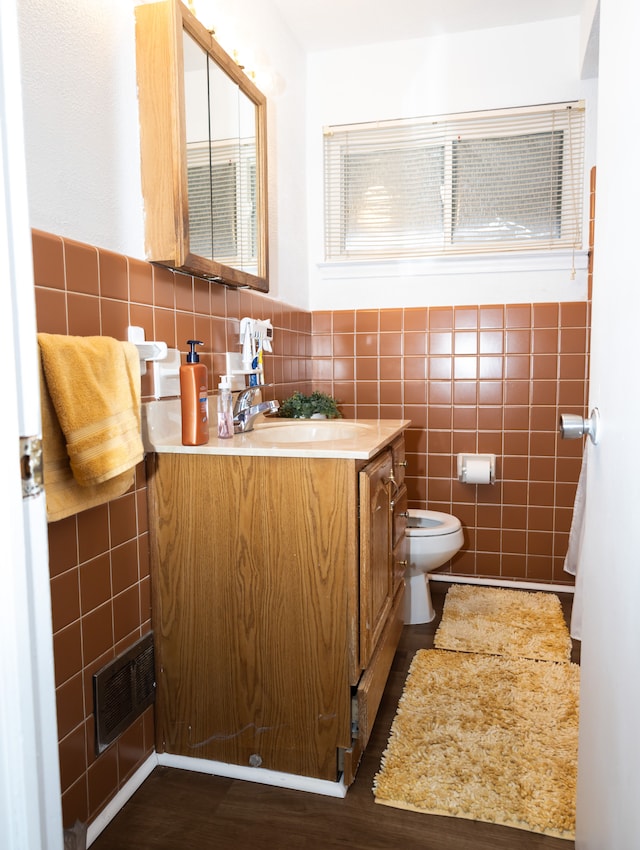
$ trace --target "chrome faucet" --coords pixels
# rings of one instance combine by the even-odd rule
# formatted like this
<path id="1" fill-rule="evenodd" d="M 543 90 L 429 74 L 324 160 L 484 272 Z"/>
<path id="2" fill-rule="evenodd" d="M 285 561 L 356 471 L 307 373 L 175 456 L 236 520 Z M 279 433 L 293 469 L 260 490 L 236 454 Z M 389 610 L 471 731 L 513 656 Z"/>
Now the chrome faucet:
<path id="1" fill-rule="evenodd" d="M 233 415 L 234 433 L 245 433 L 252 430 L 254 425 L 255 420 L 260 414 L 271 413 L 275 413 L 279 408 L 279 402 L 276 400 L 260 402 L 254 405 L 253 401 L 265 385 L 258 385 L 249 387 L 239 393 L 234 404 Z"/>
<path id="2" fill-rule="evenodd" d="M 252 405 L 255 398 L 261 391 L 264 385 L 257 385 L 248 387 L 239 392 L 234 402 L 233 415 L 235 421 L 240 413 L 249 409 Z"/>

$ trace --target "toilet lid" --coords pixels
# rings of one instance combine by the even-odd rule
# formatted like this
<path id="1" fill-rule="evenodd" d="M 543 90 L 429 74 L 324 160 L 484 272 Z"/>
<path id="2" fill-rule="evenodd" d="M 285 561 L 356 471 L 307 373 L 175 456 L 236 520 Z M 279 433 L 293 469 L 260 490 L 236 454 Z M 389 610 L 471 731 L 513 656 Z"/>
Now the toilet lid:
<path id="1" fill-rule="evenodd" d="M 456 517 L 442 512 L 432 511 L 425 511 L 415 512 L 409 511 L 409 515 L 407 520 L 406 533 L 407 536 L 439 536 L 454 533 L 461 528 L 460 520 Z"/>

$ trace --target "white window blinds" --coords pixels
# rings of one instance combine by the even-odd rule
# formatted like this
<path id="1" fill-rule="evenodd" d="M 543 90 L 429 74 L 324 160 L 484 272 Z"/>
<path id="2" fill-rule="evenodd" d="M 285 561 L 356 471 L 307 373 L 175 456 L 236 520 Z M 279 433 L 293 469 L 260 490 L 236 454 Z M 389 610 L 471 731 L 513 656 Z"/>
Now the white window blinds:
<path id="1" fill-rule="evenodd" d="M 325 251 L 327 260 L 368 259 L 531 250 L 579 248 L 582 242 L 582 211 L 584 156 L 584 109 L 581 103 L 409 120 L 332 127 L 325 129 L 324 150 L 325 206 Z"/>
<path id="2" fill-rule="evenodd" d="M 236 140 L 232 142 L 210 143 L 191 143 L 187 149 L 189 225 L 189 243 L 191 252 L 210 259 L 245 268 L 257 262 L 256 206 L 255 185 L 255 144 L 244 144 Z"/>

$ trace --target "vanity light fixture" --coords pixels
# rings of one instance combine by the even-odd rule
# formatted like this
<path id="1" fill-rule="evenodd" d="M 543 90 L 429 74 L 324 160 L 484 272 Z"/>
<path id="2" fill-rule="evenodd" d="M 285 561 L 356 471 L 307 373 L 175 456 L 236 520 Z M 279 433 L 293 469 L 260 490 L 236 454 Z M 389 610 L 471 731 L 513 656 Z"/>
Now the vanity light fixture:
<path id="1" fill-rule="evenodd" d="M 238 68 L 254 81 L 256 80 L 256 74 L 255 70 L 247 71 L 246 51 L 242 51 L 235 48 L 231 48 L 223 43 L 216 35 L 216 29 L 213 25 L 213 20 L 215 13 L 212 0 L 187 0 L 187 5 L 189 10 L 218 42 L 232 57 Z M 242 52 L 244 60 L 239 55 Z M 223 32 L 227 30 L 223 25 Z"/>
<path id="2" fill-rule="evenodd" d="M 208 8 L 205 12 L 203 7 L 210 7 L 210 3 L 204 3 L 200 0 L 198 4 L 201 12 L 197 12 L 195 0 L 187 0 L 187 5 L 191 13 L 202 23 L 212 36 L 215 36 L 215 28 L 210 24 L 210 20 L 212 12 L 211 8 Z"/>

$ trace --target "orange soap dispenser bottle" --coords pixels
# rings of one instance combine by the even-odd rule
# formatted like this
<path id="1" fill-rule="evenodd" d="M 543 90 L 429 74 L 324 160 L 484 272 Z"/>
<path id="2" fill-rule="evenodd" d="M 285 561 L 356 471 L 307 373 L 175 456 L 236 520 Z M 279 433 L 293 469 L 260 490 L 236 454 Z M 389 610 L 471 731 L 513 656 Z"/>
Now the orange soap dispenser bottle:
<path id="1" fill-rule="evenodd" d="M 206 444 L 209 439 L 209 427 L 207 386 L 208 382 L 207 367 L 199 361 L 199 356 L 195 350 L 195 345 L 203 345 L 203 341 L 195 340 L 186 340 L 191 350 L 187 353 L 186 362 L 180 368 L 181 413 L 182 419 L 182 445 L 193 446 Z"/>

